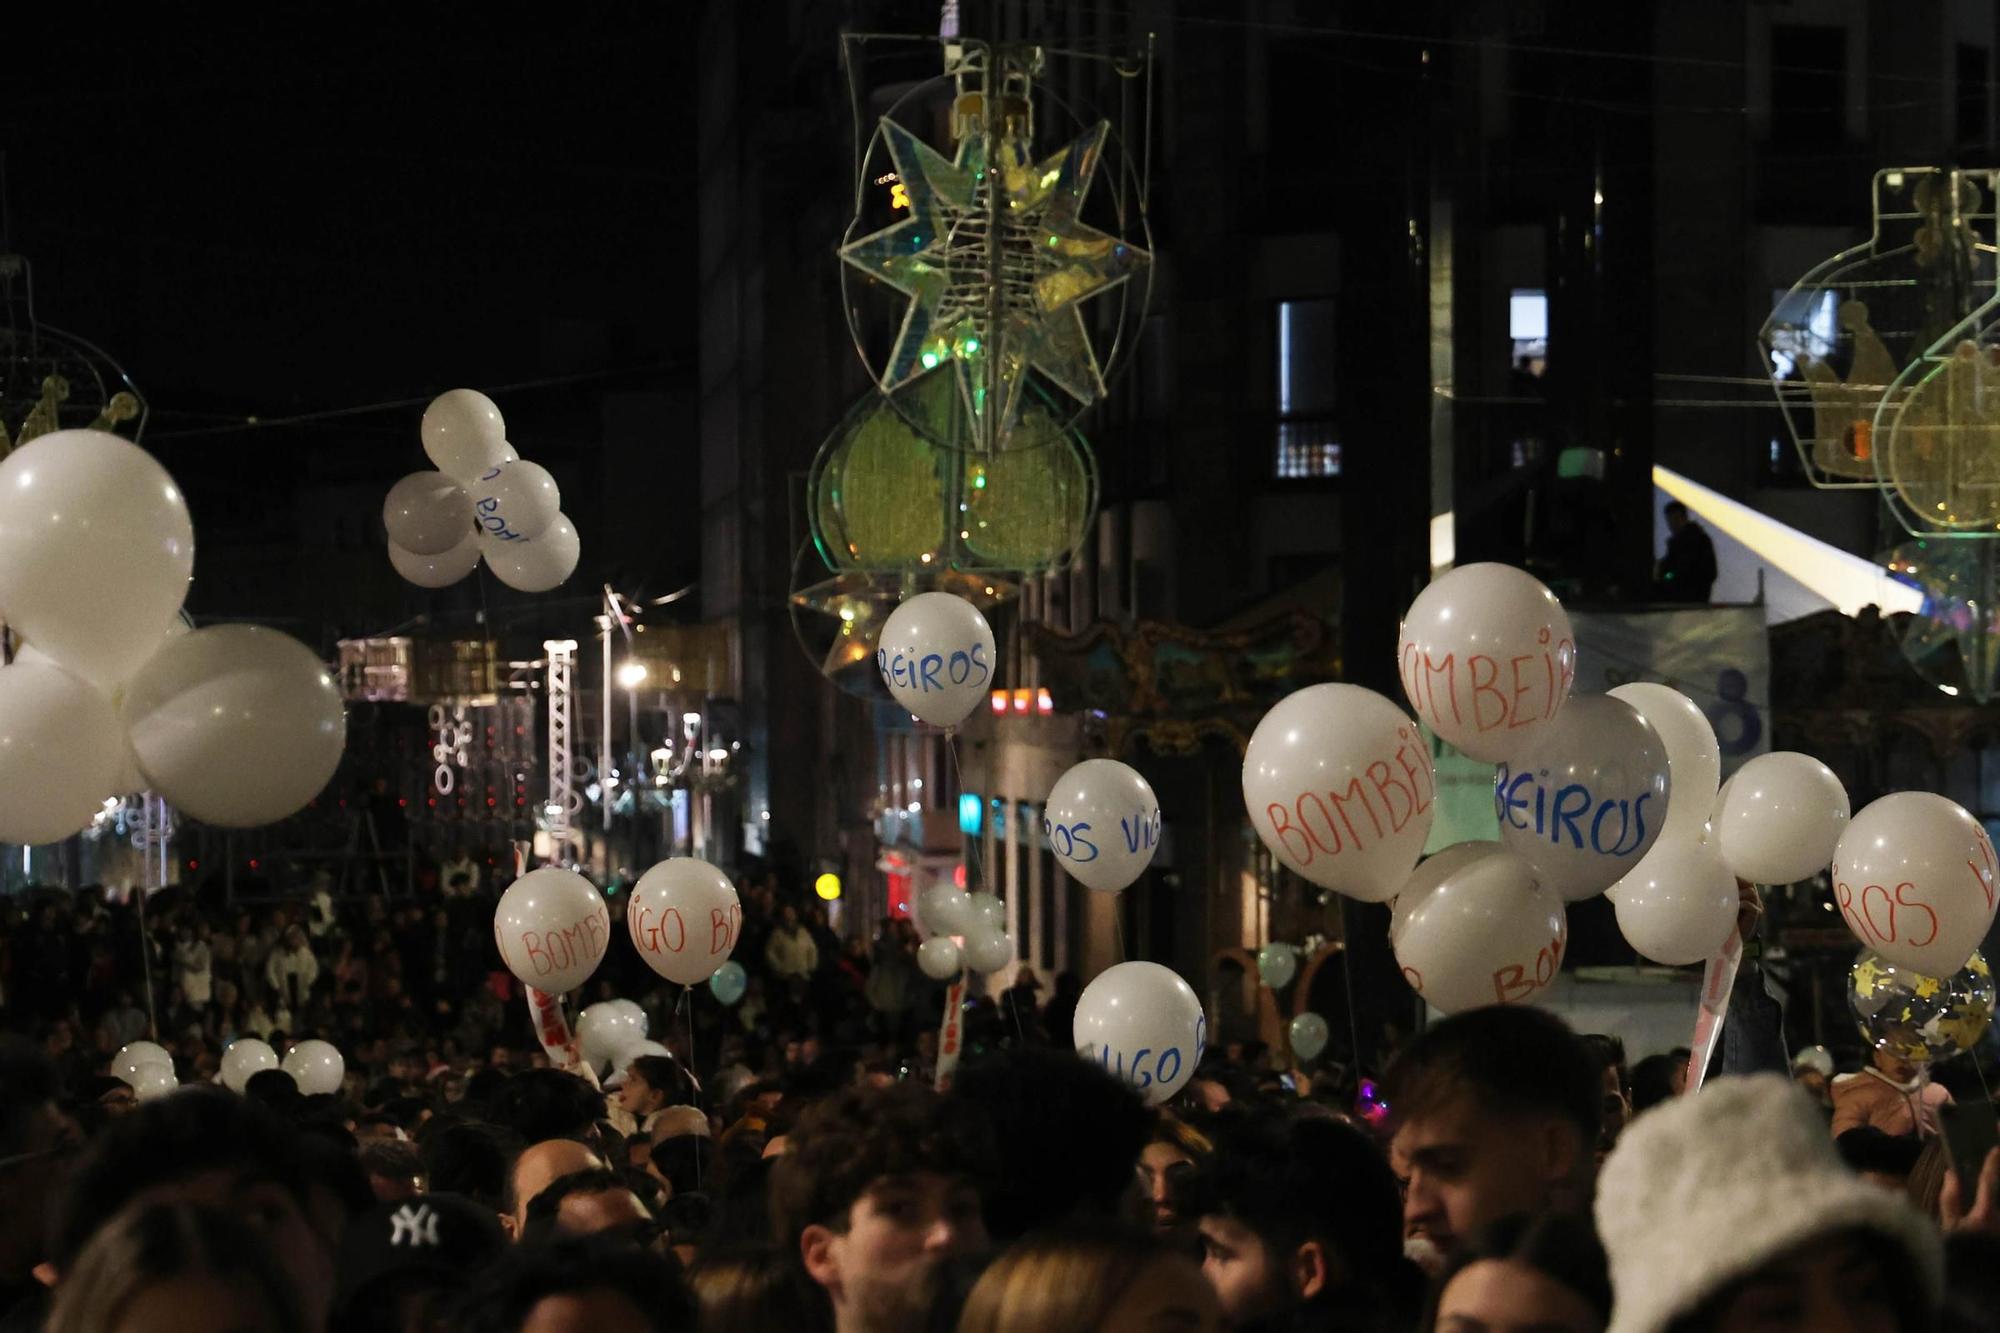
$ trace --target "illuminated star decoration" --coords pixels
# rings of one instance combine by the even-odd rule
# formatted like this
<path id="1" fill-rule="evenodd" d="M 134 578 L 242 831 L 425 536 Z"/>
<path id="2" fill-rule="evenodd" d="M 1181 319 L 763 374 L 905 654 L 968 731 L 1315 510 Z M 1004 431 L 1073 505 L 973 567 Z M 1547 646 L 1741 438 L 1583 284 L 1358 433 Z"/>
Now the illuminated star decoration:
<path id="1" fill-rule="evenodd" d="M 912 298 L 878 383 L 886 394 L 949 363 L 982 447 L 1002 448 L 1016 418 L 1027 373 L 1037 371 L 1084 405 L 1105 393 L 1102 371 L 1083 324 L 1081 304 L 1125 281 L 1151 262 L 1149 252 L 1083 222 L 1079 216 L 1100 161 L 1109 125 L 1101 122 L 1039 163 L 1024 139 L 1004 138 L 992 146 L 981 127 L 966 134 L 956 160 L 948 160 L 894 121 L 883 120 L 881 130 L 912 215 L 840 249 L 841 259 Z"/>
<path id="2" fill-rule="evenodd" d="M 951 570 L 917 576 L 849 571 L 791 593 L 790 603 L 801 610 L 840 620 L 821 666 L 822 675 L 839 683 L 846 674 L 864 668 L 854 679 L 880 683 L 873 661 L 882 625 L 900 602 L 915 591 L 946 591 L 963 598 L 983 611 L 1018 594 L 1018 585 L 994 577 Z M 887 697 L 886 689 L 861 690 Z"/>
<path id="3" fill-rule="evenodd" d="M 1936 682 L 1948 664 L 1935 661 L 1935 655 L 1949 644 L 1957 648 L 1966 689 L 1980 702 L 1989 702 L 2000 690 L 2000 618 L 1996 618 L 1994 566 L 1976 541 L 1936 537 L 1909 540 L 1891 551 L 1882 559 L 1892 576 L 1924 593 L 1922 609 L 1911 617 L 1903 631 L 1900 645 L 1905 656 L 1922 674 Z"/>

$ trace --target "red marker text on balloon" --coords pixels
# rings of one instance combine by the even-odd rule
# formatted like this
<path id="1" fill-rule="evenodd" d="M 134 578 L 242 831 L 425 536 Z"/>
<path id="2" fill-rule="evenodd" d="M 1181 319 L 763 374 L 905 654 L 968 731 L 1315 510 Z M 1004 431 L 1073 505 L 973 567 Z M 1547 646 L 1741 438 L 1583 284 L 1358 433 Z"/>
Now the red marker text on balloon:
<path id="1" fill-rule="evenodd" d="M 1995 852 L 1989 839 L 1982 836 L 1975 845 L 1976 860 L 1969 859 L 1967 864 L 1980 888 L 1988 911 L 1993 911 L 1996 904 L 1995 876 L 1996 872 Z"/>
<path id="2" fill-rule="evenodd" d="M 651 953 L 667 952 L 680 953 L 685 947 L 687 939 L 686 925 L 680 911 L 673 907 L 664 908 L 656 916 L 651 908 L 641 907 L 634 903 L 636 909 L 630 922 L 634 943 L 641 951 Z"/>
<path id="3" fill-rule="evenodd" d="M 731 904 L 726 910 L 719 908 L 711 909 L 711 953 L 723 954 L 732 950 L 740 923 L 741 910 L 739 904 Z"/>
<path id="4" fill-rule="evenodd" d="M 522 932 L 521 939 L 536 976 L 547 976 L 552 973 L 593 962 L 602 957 L 606 946 L 605 920 L 601 913 L 593 913 L 580 918 L 571 926 L 558 930 Z"/>
<path id="5" fill-rule="evenodd" d="M 1343 791 L 1303 792 L 1290 803 L 1270 802 L 1265 813 L 1274 837 L 1300 868 L 1311 864 L 1321 853 L 1334 857 L 1346 850 L 1362 851 L 1385 836 L 1401 832 L 1413 818 L 1429 809 L 1436 794 L 1427 751 L 1413 728 L 1398 729 L 1398 747 L 1390 758 L 1373 761 Z M 1367 822 L 1358 828 L 1352 811 L 1357 805 Z"/>
<path id="6" fill-rule="evenodd" d="M 1522 728 L 1553 717 L 1574 680 L 1574 649 L 1569 638 L 1553 642 L 1546 627 L 1539 634 L 1539 651 L 1500 659 L 1484 654 L 1470 654 L 1461 661 L 1455 653 L 1446 653 L 1440 662 L 1414 642 L 1403 644 L 1400 671 L 1406 694 L 1417 712 L 1439 730 L 1448 722 L 1455 730 L 1470 726 L 1475 732 Z"/>
<path id="7" fill-rule="evenodd" d="M 1865 943 L 1875 944 L 1904 942 L 1914 947 L 1925 947 L 1936 940 L 1940 927 L 1936 912 L 1922 901 L 1910 901 L 1908 895 L 1916 891 L 1918 886 L 1911 882 L 1903 882 L 1891 889 L 1879 884 L 1867 884 L 1858 891 L 1845 882 L 1836 881 L 1836 898 L 1841 912 L 1853 933 Z M 1911 938 L 1904 940 L 1899 933 L 1903 923 L 1899 919 L 1899 912 L 1905 909 L 1921 912 L 1927 920 L 1929 933 L 1921 939 Z"/>
<path id="8" fill-rule="evenodd" d="M 1566 922 L 1550 942 L 1541 948 L 1531 964 L 1511 964 L 1494 972 L 1493 977 L 1496 1001 L 1503 1004 L 1521 1002 L 1551 984 L 1558 972 L 1566 942 Z"/>

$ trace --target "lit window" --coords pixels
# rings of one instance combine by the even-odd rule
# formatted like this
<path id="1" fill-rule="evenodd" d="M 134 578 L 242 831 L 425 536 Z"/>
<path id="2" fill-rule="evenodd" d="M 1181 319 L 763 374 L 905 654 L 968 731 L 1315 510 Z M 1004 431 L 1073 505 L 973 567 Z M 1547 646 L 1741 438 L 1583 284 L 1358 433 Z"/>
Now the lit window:
<path id="1" fill-rule="evenodd" d="M 1509 335 L 1511 347 L 1511 364 L 1516 372 L 1539 378 L 1545 373 L 1548 353 L 1548 302 L 1546 292 L 1541 289 L 1512 289 L 1509 298 Z"/>
<path id="2" fill-rule="evenodd" d="M 1278 478 L 1321 478 L 1341 475 L 1341 455 L 1335 416 L 1335 306 L 1329 298 L 1279 302 L 1276 313 L 1277 408 L 1274 471 Z"/>

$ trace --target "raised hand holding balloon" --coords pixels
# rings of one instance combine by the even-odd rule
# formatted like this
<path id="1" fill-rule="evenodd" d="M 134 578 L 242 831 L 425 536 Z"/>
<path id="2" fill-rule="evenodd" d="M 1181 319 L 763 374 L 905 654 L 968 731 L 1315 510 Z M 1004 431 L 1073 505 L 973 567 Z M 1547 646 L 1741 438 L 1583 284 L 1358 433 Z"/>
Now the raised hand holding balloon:
<path id="1" fill-rule="evenodd" d="M 1435 815 L 1435 777 L 1428 747 L 1413 722 L 1393 702 L 1369 690 L 1346 684 L 1319 684 L 1297 691 L 1280 701 L 1261 719 L 1244 753 L 1243 790 L 1252 825 L 1276 859 L 1311 882 L 1362 901 L 1385 902 L 1394 896 L 1421 854 Z"/>
<path id="2" fill-rule="evenodd" d="M 693 986 L 711 978 L 733 952 L 741 927 L 741 904 L 734 885 L 726 874 L 703 860 L 679 856 L 654 865 L 635 884 L 627 908 L 627 929 L 644 962 L 659 976 L 683 986 Z"/>
<path id="3" fill-rule="evenodd" d="M 1555 596 L 1533 576 L 1513 567 L 1482 562 L 1457 568 L 1437 578 L 1416 598 L 1405 615 L 1399 635 L 1398 664 L 1404 691 L 1419 719 L 1464 754 L 1490 763 L 1505 760 L 1560 714 L 1573 685 L 1576 653 L 1569 619 Z"/>
<path id="4" fill-rule="evenodd" d="M 1058 861 L 1071 876 L 1091 889 L 1112 892 L 1121 891 L 1137 880 L 1154 858 L 1161 831 L 1161 814 L 1157 798 L 1147 781 L 1128 765 L 1109 759 L 1090 759 L 1071 768 L 1056 781 L 1044 807 L 1043 830 Z"/>

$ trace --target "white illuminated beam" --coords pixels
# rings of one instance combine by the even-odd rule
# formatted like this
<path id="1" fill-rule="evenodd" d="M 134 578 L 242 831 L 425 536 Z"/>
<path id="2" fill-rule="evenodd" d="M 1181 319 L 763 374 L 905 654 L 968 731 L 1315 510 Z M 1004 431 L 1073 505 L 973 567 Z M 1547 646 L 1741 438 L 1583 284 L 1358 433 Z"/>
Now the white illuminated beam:
<path id="1" fill-rule="evenodd" d="M 1661 465 L 1653 466 L 1653 483 L 1699 517 L 1849 616 L 1868 606 L 1878 606 L 1884 615 L 1922 610 L 1923 592 L 1891 577 L 1882 566 L 1812 537 Z"/>

